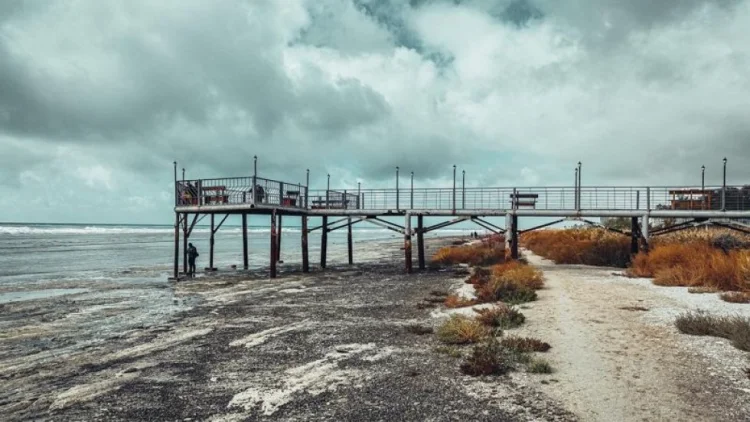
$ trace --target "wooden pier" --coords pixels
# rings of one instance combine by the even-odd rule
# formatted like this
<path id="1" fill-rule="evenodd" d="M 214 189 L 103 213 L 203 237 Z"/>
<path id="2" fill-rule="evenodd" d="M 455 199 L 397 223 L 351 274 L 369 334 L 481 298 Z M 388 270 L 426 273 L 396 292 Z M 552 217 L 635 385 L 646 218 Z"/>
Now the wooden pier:
<path id="1" fill-rule="evenodd" d="M 177 166 L 175 162 L 175 241 L 173 279 L 179 279 L 180 237 L 183 244 L 183 274 L 187 272 L 187 242 L 197 222 L 206 216 L 210 216 L 210 242 L 208 271 L 215 271 L 214 262 L 215 235 L 230 214 L 242 217 L 243 268 L 248 269 L 247 215 L 266 215 L 270 217 L 269 274 L 275 278 L 280 257 L 284 217 L 301 218 L 301 238 L 302 272 L 309 272 L 308 234 L 321 229 L 320 269 L 326 268 L 327 260 L 328 233 L 345 228 L 347 232 L 347 252 L 349 265 L 354 262 L 352 226 L 363 222 L 376 225 L 403 235 L 404 243 L 405 271 L 412 272 L 412 240 L 416 235 L 417 263 L 419 270 L 425 269 L 424 235 L 462 222 L 471 222 L 492 233 L 504 235 L 511 257 L 518 258 L 519 237 L 522 233 L 546 227 L 571 219 L 598 226 L 587 218 L 612 217 L 628 217 L 631 222 L 631 231 L 612 230 L 631 237 L 632 253 L 648 247 L 650 237 L 701 225 L 715 225 L 749 233 L 750 227 L 745 223 L 750 220 L 750 186 L 651 187 L 581 186 L 580 169 L 576 169 L 575 186 L 541 187 L 495 187 L 467 188 L 463 182 L 457 188 L 455 180 L 451 188 L 414 188 L 413 177 L 409 188 L 375 189 L 331 189 L 309 190 L 309 170 L 306 185 L 283 182 L 259 177 L 256 170 L 252 176 L 227 178 L 183 180 L 177 180 Z M 519 230 L 518 218 L 541 218 L 559 218 L 523 231 Z M 672 219 L 680 223 L 661 227 L 650 232 L 650 221 Z M 443 217 L 447 220 L 430 226 L 424 226 L 424 217 Z M 505 217 L 505 226 L 501 227 L 487 221 L 487 217 Z M 382 217 L 405 218 L 402 226 Z M 309 227 L 310 220 L 321 221 L 319 226 Z M 222 219 L 215 224 L 217 214 Z M 416 229 L 411 225 L 416 217 Z"/>

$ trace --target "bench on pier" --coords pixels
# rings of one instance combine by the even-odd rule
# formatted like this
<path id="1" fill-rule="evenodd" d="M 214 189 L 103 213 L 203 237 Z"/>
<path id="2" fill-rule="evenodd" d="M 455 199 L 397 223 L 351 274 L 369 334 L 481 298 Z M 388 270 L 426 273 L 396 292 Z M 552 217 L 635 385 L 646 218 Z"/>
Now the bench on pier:
<path id="1" fill-rule="evenodd" d="M 515 194 L 510 194 L 511 204 L 513 209 L 516 209 L 520 207 L 528 207 L 535 208 L 539 195 L 537 194 L 527 194 L 517 193 Z"/>
<path id="2" fill-rule="evenodd" d="M 311 201 L 312 204 L 311 209 L 347 209 L 350 202 L 350 200 L 346 199 L 327 199 L 319 197 Z"/>
<path id="3" fill-rule="evenodd" d="M 229 197 L 226 193 L 226 186 L 211 186 L 207 187 L 203 187 L 202 189 L 204 197 L 204 202 L 206 205 L 215 204 L 227 204 L 229 201 Z"/>

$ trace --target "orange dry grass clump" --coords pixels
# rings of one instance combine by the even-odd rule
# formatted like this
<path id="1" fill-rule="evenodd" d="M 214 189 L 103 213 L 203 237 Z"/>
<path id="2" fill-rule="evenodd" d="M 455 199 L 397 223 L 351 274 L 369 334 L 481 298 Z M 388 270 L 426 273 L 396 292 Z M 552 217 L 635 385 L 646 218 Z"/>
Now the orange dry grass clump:
<path id="1" fill-rule="evenodd" d="M 451 265 L 463 263 L 473 265 L 489 265 L 505 261 L 505 250 L 503 242 L 487 241 L 478 244 L 446 247 L 439 249 L 432 259 L 432 263 L 447 265 Z"/>
<path id="2" fill-rule="evenodd" d="M 626 267 L 630 260 L 630 239 L 622 235 L 597 228 L 574 228 L 576 229 L 552 230 L 542 230 L 526 233 L 521 236 L 521 243 L 535 253 L 552 260 L 559 264 L 575 264 Z"/>
<path id="3" fill-rule="evenodd" d="M 492 267 L 492 275 L 487 283 L 475 285 L 477 296 L 480 302 L 493 302 L 498 300 L 508 302 L 523 302 L 533 300 L 537 297 L 534 291 L 543 287 L 543 277 L 542 272 L 530 266 L 517 261 L 510 261 Z"/>
<path id="4" fill-rule="evenodd" d="M 665 243 L 654 247 L 648 254 L 642 253 L 636 256 L 628 273 L 635 277 L 654 277 L 654 284 L 668 286 L 705 286 L 719 290 L 740 291 L 750 291 L 750 251 L 744 250 L 736 250 L 725 252 L 702 241 L 695 241 L 686 243 Z"/>
<path id="5" fill-rule="evenodd" d="M 458 308 L 470 306 L 476 304 L 476 301 L 474 300 L 461 297 L 455 294 L 450 294 L 452 295 L 447 296 L 443 304 L 448 308 Z"/>

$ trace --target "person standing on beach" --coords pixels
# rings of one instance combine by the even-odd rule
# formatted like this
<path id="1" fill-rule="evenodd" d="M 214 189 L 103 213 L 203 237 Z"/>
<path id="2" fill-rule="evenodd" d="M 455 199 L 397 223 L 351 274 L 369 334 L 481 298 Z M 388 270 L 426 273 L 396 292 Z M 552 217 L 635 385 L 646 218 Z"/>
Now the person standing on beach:
<path id="1" fill-rule="evenodd" d="M 188 263 L 189 267 L 188 270 L 188 274 L 191 278 L 195 276 L 195 263 L 196 259 L 199 255 L 197 248 L 194 247 L 192 243 L 189 243 L 187 254 L 188 254 Z"/>

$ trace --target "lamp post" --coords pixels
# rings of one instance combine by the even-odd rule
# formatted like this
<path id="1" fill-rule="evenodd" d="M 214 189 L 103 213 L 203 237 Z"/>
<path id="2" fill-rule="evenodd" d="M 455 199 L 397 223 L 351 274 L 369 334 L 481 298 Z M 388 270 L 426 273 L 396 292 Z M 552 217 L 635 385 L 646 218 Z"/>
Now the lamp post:
<path id="1" fill-rule="evenodd" d="M 308 206 L 309 195 L 310 175 L 310 171 L 308 168 L 306 171 L 306 180 L 305 199 L 305 208 L 309 207 Z"/>
<path id="2" fill-rule="evenodd" d="M 414 173 L 412 170 L 411 175 L 410 194 L 410 209 L 413 209 L 414 207 Z"/>
<path id="3" fill-rule="evenodd" d="M 722 198 L 722 211 L 726 211 L 726 185 L 727 163 L 727 159 L 726 156 L 723 160 L 723 177 Z"/>
<path id="4" fill-rule="evenodd" d="M 399 191 L 399 168 L 400 167 L 396 166 L 396 210 L 398 211 L 400 207 L 399 206 L 399 196 L 400 198 Z"/>
<path id="5" fill-rule="evenodd" d="M 330 174 L 327 174 L 327 180 L 326 199 L 326 208 L 329 208 L 329 200 L 330 182 Z"/>
<path id="6" fill-rule="evenodd" d="M 577 167 L 573 170 L 575 171 L 574 180 L 574 207 L 577 211 L 578 207 L 578 169 Z"/>
<path id="7" fill-rule="evenodd" d="M 462 209 L 465 209 L 465 177 L 466 173 L 465 170 L 462 170 Z"/>
<path id="8" fill-rule="evenodd" d="M 453 165 L 453 187 L 452 204 L 452 208 L 454 213 L 455 213 L 456 207 L 456 165 Z"/>
<path id="9" fill-rule="evenodd" d="M 705 209 L 705 204 L 706 200 L 705 195 L 705 165 L 702 165 L 701 168 L 702 172 L 701 179 L 701 209 Z"/>
<path id="10" fill-rule="evenodd" d="M 578 190 L 577 209 L 580 210 L 581 208 L 581 203 L 582 183 L 582 164 L 579 160 L 578 165 Z"/>

